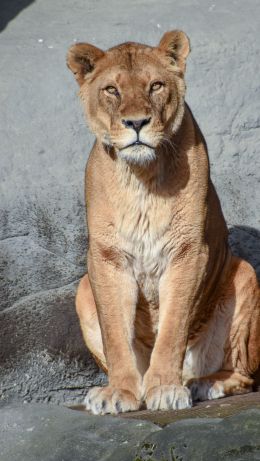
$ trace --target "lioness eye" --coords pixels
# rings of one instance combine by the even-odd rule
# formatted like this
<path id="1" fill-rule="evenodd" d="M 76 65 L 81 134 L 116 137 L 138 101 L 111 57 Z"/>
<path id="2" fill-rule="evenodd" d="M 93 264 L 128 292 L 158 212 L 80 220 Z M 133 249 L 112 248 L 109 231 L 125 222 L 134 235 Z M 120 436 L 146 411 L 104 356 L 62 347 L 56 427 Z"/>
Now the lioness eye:
<path id="1" fill-rule="evenodd" d="M 105 92 L 106 92 L 113 95 L 118 96 L 119 96 L 119 92 L 118 92 L 117 88 L 116 88 L 113 86 L 108 86 L 105 88 Z"/>
<path id="2" fill-rule="evenodd" d="M 153 92 L 157 91 L 163 87 L 163 83 L 159 81 L 158 82 L 154 82 L 151 86 L 151 91 Z"/>

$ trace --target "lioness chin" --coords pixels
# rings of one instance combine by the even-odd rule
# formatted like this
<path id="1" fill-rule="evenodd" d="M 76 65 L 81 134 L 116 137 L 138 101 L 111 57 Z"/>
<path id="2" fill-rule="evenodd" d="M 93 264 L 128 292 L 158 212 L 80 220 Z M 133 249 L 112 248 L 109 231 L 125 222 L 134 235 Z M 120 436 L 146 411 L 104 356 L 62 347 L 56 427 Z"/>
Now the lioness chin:
<path id="1" fill-rule="evenodd" d="M 153 410 L 180 409 L 190 407 L 194 400 L 212 399 L 251 391 L 253 382 L 252 376 L 260 364 L 260 304 L 259 287 L 254 270 L 247 262 L 232 256 L 227 241 L 227 229 L 218 198 L 210 178 L 206 143 L 190 110 L 184 100 L 185 90 L 184 76 L 185 64 L 190 49 L 188 37 L 182 31 L 172 31 L 165 34 L 156 48 L 135 43 L 124 43 L 105 52 L 89 44 L 74 44 L 68 52 L 67 63 L 80 85 L 80 94 L 90 126 L 97 138 L 86 167 L 86 200 L 89 235 L 88 272 L 81 281 L 77 292 L 76 305 L 85 342 L 97 361 L 108 374 L 109 384 L 105 388 L 95 387 L 89 391 L 85 400 L 86 408 L 97 414 L 114 413 L 136 410 L 145 402 L 147 408 Z"/>

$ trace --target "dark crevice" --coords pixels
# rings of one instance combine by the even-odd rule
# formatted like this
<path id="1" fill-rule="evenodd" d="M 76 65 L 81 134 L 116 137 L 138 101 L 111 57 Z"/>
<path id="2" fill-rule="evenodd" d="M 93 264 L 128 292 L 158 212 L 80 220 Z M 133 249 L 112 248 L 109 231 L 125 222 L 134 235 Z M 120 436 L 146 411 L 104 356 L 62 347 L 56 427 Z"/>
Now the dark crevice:
<path id="1" fill-rule="evenodd" d="M 0 239 L 0 243 L 7 240 L 12 239 L 24 237 L 28 237 L 29 236 L 29 232 L 28 232 L 24 234 L 17 234 L 9 236 L 3 237 L 5 238 Z"/>

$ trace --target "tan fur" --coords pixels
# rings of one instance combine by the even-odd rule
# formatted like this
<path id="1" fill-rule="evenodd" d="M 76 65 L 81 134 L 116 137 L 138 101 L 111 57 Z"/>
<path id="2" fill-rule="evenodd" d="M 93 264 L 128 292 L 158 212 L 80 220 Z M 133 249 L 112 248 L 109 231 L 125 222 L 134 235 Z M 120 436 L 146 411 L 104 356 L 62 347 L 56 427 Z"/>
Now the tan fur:
<path id="1" fill-rule="evenodd" d="M 104 52 L 88 44 L 76 44 L 69 50 L 67 63 L 80 85 L 80 94 L 90 126 L 97 139 L 91 152 L 86 171 L 86 197 L 89 234 L 88 271 L 79 285 L 76 304 L 81 326 L 86 343 L 98 362 L 108 372 L 109 384 L 106 388 L 93 388 L 86 397 L 86 407 L 96 413 L 114 413 L 138 409 L 144 400 L 149 409 L 187 408 L 196 399 L 218 398 L 226 395 L 250 391 L 253 381 L 251 377 L 260 364 L 260 300 L 258 284 L 254 270 L 248 263 L 232 256 L 227 244 L 227 229 L 216 192 L 210 178 L 206 143 L 189 108 L 184 102 L 185 88 L 184 78 L 185 64 L 189 51 L 189 40 L 183 32 L 173 31 L 165 34 L 157 48 L 133 43 L 123 44 Z"/>

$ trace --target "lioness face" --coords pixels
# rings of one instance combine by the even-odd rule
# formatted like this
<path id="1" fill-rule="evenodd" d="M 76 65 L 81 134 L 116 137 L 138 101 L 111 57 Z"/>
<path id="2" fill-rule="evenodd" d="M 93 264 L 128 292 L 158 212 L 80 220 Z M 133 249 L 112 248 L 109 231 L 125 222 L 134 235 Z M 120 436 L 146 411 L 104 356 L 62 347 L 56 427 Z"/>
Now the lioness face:
<path id="1" fill-rule="evenodd" d="M 185 86 L 184 81 L 185 61 L 189 51 L 189 42 L 187 37 L 183 32 L 173 31 L 165 34 L 158 47 L 151 47 L 134 43 L 125 43 L 104 52 L 88 44 L 77 44 L 70 48 L 67 61 L 81 87 L 80 93 L 91 129 L 94 133 L 104 144 L 113 148 L 118 156 L 133 164 L 144 164 L 152 162 L 160 152 L 160 146 L 169 140 L 171 134 L 179 127 L 183 115 Z"/>

